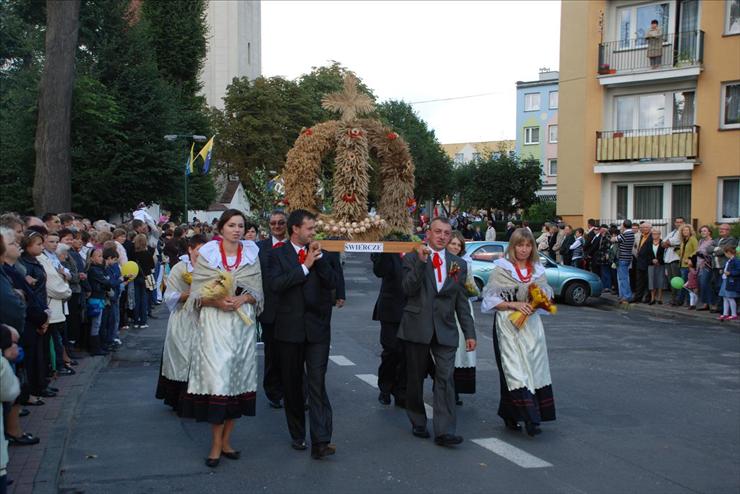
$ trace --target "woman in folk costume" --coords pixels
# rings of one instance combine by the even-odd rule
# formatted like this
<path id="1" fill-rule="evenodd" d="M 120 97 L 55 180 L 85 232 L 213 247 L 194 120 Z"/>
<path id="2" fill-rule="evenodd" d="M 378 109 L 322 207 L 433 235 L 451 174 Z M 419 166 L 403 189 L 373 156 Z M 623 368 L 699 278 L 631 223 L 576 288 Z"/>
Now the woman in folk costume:
<path id="1" fill-rule="evenodd" d="M 218 223 L 218 230 L 222 238 L 218 241 L 210 241 L 201 247 L 192 275 L 191 291 L 186 306 L 196 319 L 187 392 L 178 405 L 178 415 L 208 422 L 212 425 L 212 446 L 205 465 L 216 468 L 222 455 L 230 459 L 239 459 L 239 452 L 233 449 L 229 440 L 237 419 L 243 415 L 254 416 L 257 384 L 256 345 L 256 319 L 263 306 L 263 295 L 257 245 L 251 241 L 242 241 L 246 221 L 242 212 L 232 209 L 224 212 Z"/>
<path id="2" fill-rule="evenodd" d="M 533 294 L 539 286 L 539 301 L 553 313 L 555 308 L 550 303 L 553 292 L 546 279 L 544 267 L 540 263 L 534 238 L 528 230 L 519 228 L 515 231 L 509 242 L 506 258 L 496 260 L 483 294 L 482 312 L 495 311 L 493 337 L 495 354 L 500 376 L 501 398 L 498 413 L 510 430 L 522 430 L 518 422 L 523 421 L 530 437 L 540 433 L 539 423 L 555 420 L 555 410 L 544 329 L 538 309 L 534 308 Z"/>
<path id="3" fill-rule="evenodd" d="M 194 266 L 197 261 L 199 248 L 207 242 L 205 235 L 194 235 L 188 241 L 188 254 L 179 257 L 180 261 L 171 269 L 166 282 L 167 289 L 164 300 L 170 312 L 165 340 L 159 379 L 156 392 L 156 398 L 164 400 L 165 404 L 176 410 L 180 399 L 187 391 L 187 385 L 191 354 L 191 344 L 195 334 L 195 321 L 190 312 L 185 308 L 185 304 L 190 294 L 190 288 Z"/>
<path id="4" fill-rule="evenodd" d="M 476 351 L 466 351 L 465 338 L 458 321 L 459 344 L 455 356 L 455 364 L 454 375 L 456 404 L 461 407 L 463 403 L 459 396 L 461 394 L 475 394 L 476 386 Z M 466 288 L 470 289 L 475 287 L 475 283 L 472 277 L 472 267 L 470 258 L 466 255 L 465 240 L 462 234 L 457 230 L 453 230 L 451 239 L 446 249 L 452 254 L 463 258 L 467 263 L 468 280 L 466 280 Z M 471 316 L 474 315 L 472 304 L 469 299 L 470 310 Z M 477 288 L 475 298 L 477 298 Z"/>

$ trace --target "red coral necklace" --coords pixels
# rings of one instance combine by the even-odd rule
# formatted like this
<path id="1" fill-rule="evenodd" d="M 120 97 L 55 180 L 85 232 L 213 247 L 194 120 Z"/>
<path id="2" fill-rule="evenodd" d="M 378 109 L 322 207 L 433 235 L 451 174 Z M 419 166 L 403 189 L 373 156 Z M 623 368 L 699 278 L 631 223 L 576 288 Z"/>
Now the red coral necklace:
<path id="1" fill-rule="evenodd" d="M 226 271 L 231 271 L 235 269 L 239 266 L 242 256 L 243 247 L 241 242 L 239 242 L 235 264 L 231 265 L 228 264 L 227 258 L 223 244 L 223 241 L 219 241 L 219 248 L 221 256 L 222 264 Z"/>
<path id="2" fill-rule="evenodd" d="M 533 273 L 533 268 L 531 263 L 527 262 L 526 267 L 528 273 L 525 277 L 520 269 L 518 263 L 513 263 L 518 277 L 523 283 L 527 283 L 531 281 Z"/>

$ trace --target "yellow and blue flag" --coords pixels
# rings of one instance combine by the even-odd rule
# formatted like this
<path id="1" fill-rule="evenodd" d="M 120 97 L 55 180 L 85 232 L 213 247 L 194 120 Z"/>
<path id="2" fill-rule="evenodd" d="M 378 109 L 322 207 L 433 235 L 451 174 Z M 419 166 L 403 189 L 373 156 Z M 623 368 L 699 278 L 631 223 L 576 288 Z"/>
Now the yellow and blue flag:
<path id="1" fill-rule="evenodd" d="M 194 143 L 192 143 L 189 157 L 188 158 L 185 165 L 185 172 L 186 176 L 188 176 L 193 173 L 194 161 L 194 154 L 193 156 L 194 148 Z"/>
<path id="2" fill-rule="evenodd" d="M 199 157 L 204 160 L 203 169 L 203 173 L 207 174 L 209 169 L 211 160 L 214 141 L 215 136 L 213 136 L 203 147 L 198 154 L 199 155 L 195 158 Z"/>

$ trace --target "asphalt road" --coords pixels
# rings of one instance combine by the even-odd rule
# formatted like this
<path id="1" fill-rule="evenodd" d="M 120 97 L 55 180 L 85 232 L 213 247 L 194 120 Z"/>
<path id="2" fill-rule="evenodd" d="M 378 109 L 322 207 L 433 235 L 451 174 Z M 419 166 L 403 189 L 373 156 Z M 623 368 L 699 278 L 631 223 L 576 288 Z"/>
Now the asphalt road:
<path id="1" fill-rule="evenodd" d="M 506 430 L 496 414 L 499 387 L 491 340 L 492 316 L 480 314 L 476 303 L 476 324 L 478 332 L 478 394 L 463 397 L 464 405 L 458 409 L 458 432 L 466 438 L 461 446 L 451 450 L 412 436 L 404 410 L 380 405 L 372 383 L 379 363 L 379 325 L 370 319 L 379 284 L 371 272 L 368 255 L 355 255 L 346 259 L 347 307 L 334 311 L 332 355 L 327 377 L 328 391 L 334 411 L 334 438 L 338 454 L 324 461 L 311 460 L 309 453 L 292 451 L 283 411 L 271 409 L 260 392 L 256 417 L 238 420 L 233 443 L 243 454 L 239 461 L 224 459 L 215 471 L 202 464 L 210 445 L 209 425 L 180 419 L 154 397 L 166 320 L 165 308 L 158 309 L 159 318 L 146 330 L 135 330 L 107 368 L 103 369 L 81 402 L 63 458 L 59 480 L 59 492 L 114 493 L 197 492 L 239 492 L 310 493 L 314 492 L 537 493 L 735 493 L 740 492 L 740 326 L 656 318 L 603 306 L 583 308 L 564 307 L 545 321 L 558 420 L 543 425 L 543 434 L 534 438 Z M 427 403 L 431 403 L 431 386 L 428 382 Z"/>

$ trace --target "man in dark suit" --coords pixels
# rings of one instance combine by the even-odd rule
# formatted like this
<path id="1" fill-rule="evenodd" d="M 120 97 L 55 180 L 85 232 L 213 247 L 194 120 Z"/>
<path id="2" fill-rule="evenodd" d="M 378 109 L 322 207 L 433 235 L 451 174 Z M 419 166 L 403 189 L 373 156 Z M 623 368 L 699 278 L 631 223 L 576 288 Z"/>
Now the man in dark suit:
<path id="1" fill-rule="evenodd" d="M 397 335 L 405 304 L 405 296 L 402 285 L 403 272 L 401 255 L 397 254 L 384 253 L 372 255 L 373 267 L 373 272 L 377 277 L 382 278 L 381 287 L 373 312 L 373 321 L 380 321 L 381 328 L 380 341 L 382 347 L 381 362 L 378 371 L 378 387 L 380 391 L 378 399 L 381 404 L 388 406 L 391 402 L 391 395 L 394 396 L 396 405 L 405 407 L 406 379 L 406 370 L 404 350 L 402 341 L 398 339 Z"/>
<path id="2" fill-rule="evenodd" d="M 635 239 L 635 286 L 634 303 L 647 303 L 650 301 L 645 299 L 649 295 L 648 270 L 652 260 L 652 246 L 651 233 L 652 224 L 643 221 L 640 225 L 640 237 Z"/>
<path id="3" fill-rule="evenodd" d="M 270 288 L 269 277 L 269 263 L 272 250 L 283 246 L 287 241 L 287 215 L 281 211 L 274 211 L 269 218 L 270 236 L 258 242 L 260 266 L 263 274 L 262 278 L 264 298 L 264 308 L 259 317 L 264 353 L 263 389 L 271 407 L 276 408 L 282 408 L 283 388 L 281 383 L 277 347 L 274 341 L 274 325 L 276 312 L 277 298 Z"/>
<path id="4" fill-rule="evenodd" d="M 402 286 L 407 299 L 397 336 L 405 342 L 407 372 L 406 410 L 412 425 L 412 432 L 416 437 L 428 438 L 427 419 L 423 399 L 423 381 L 426 374 L 430 350 L 435 362 L 433 420 L 436 445 L 447 446 L 460 444 L 464 439 L 456 434 L 456 410 L 454 380 L 454 361 L 459 338 L 456 316 L 466 341 L 466 352 L 476 348 L 475 329 L 465 288 L 467 265 L 464 260 L 447 252 L 446 247 L 451 238 L 452 227 L 446 218 L 436 218 L 432 221 L 428 236 L 428 246 L 419 246 L 416 251 L 404 257 Z"/>
<path id="5" fill-rule="evenodd" d="M 335 453 L 336 447 L 330 443 L 332 432 L 332 411 L 325 385 L 325 378 L 330 347 L 330 324 L 332 307 L 338 282 L 338 274 L 328 259 L 332 254 L 322 251 L 318 242 L 313 241 L 315 234 L 315 216 L 308 211 L 299 209 L 290 213 L 287 224 L 291 239 L 285 245 L 271 251 L 269 274 L 270 287 L 277 297 L 276 312 L 274 326 L 274 338 L 278 346 L 278 356 L 284 393 L 285 411 L 293 449 L 306 450 L 303 380 L 306 372 L 312 458 L 319 459 Z"/>

